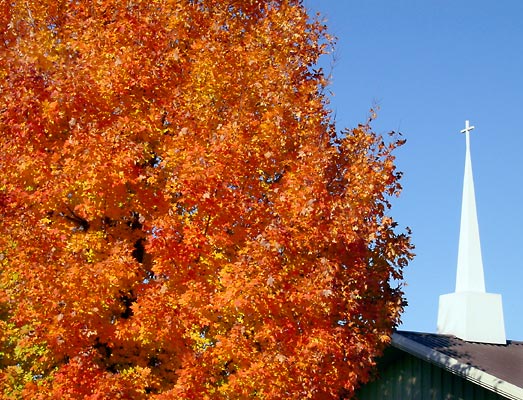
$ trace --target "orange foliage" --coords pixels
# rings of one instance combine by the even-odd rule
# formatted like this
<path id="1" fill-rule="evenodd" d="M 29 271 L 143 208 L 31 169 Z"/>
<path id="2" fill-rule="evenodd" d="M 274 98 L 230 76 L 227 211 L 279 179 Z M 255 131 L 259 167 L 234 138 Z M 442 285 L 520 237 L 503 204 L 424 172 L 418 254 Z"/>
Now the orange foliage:
<path id="1" fill-rule="evenodd" d="M 4 398 L 59 399 L 230 399 L 336 399 L 350 396 L 357 382 L 366 379 L 373 359 L 383 348 L 402 311 L 402 292 L 389 282 L 402 279 L 402 270 L 412 256 L 408 234 L 395 232 L 395 222 L 388 216 L 389 196 L 398 194 L 400 188 L 391 153 L 402 141 L 385 142 L 365 124 L 337 135 L 326 105 L 324 74 L 312 68 L 331 43 L 321 22 L 311 20 L 299 0 L 89 0 L 0 0 L 0 347 L 0 389 Z"/>

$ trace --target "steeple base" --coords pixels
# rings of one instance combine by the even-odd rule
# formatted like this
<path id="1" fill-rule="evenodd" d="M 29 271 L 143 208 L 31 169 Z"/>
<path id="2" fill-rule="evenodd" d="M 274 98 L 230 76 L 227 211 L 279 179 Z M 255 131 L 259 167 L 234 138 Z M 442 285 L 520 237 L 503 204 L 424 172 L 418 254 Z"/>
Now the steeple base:
<path id="1" fill-rule="evenodd" d="M 501 295 L 497 294 L 477 292 L 457 292 L 439 296 L 438 327 L 438 333 L 453 335 L 461 339 L 472 342 L 478 342 L 496 344 L 506 344 L 506 340 Z"/>

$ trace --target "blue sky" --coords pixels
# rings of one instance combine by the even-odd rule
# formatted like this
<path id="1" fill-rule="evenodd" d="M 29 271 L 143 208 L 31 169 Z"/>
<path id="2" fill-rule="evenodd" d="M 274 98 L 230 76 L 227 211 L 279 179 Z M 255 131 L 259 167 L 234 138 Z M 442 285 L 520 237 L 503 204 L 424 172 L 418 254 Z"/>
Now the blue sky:
<path id="1" fill-rule="evenodd" d="M 335 113 L 338 129 L 354 126 L 366 120 L 369 108 L 376 104 L 381 108 L 373 125 L 376 132 L 401 131 L 408 143 L 397 152 L 397 165 L 404 174 L 402 195 L 394 204 L 391 214 L 401 226 L 411 226 L 417 257 L 406 270 L 406 296 L 409 304 L 403 316 L 400 329 L 435 332 L 439 294 L 454 292 L 466 138 L 460 132 L 467 118 L 476 128 L 471 134 L 471 146 L 477 205 L 487 292 L 502 294 L 507 338 L 523 341 L 523 156 L 523 29 L 523 1 L 447 0 L 306 0 L 304 5 L 326 17 L 330 32 L 338 38 L 335 54 L 323 59 L 322 64 L 329 71 L 332 65 L 331 107 Z"/>

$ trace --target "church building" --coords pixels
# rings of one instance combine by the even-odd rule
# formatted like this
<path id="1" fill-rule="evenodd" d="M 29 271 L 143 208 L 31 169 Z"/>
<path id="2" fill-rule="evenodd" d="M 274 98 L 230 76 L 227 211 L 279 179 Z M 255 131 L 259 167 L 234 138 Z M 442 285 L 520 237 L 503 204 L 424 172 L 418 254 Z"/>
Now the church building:
<path id="1" fill-rule="evenodd" d="M 523 342 L 506 340 L 501 294 L 486 293 L 484 278 L 470 151 L 470 131 L 475 128 L 466 121 L 465 129 L 460 132 L 465 133 L 466 143 L 465 166 L 455 293 L 440 295 L 437 328 L 437 333 L 398 331 L 393 334 L 392 343 L 378 362 L 375 379 L 360 389 L 355 397 L 360 400 L 376 399 L 389 400 L 495 400 L 507 399 L 523 400 Z"/>

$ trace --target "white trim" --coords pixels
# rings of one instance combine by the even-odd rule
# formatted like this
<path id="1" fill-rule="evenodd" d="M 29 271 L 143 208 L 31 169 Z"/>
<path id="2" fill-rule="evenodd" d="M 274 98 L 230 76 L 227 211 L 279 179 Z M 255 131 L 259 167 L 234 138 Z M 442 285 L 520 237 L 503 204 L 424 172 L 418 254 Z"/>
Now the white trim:
<path id="1" fill-rule="evenodd" d="M 523 388 L 519 387 L 469 365 L 462 363 L 455 359 L 401 335 L 400 333 L 393 333 L 392 338 L 392 345 L 397 348 L 419 358 L 430 362 L 454 374 L 462 377 L 475 384 L 513 400 L 523 400 Z"/>

